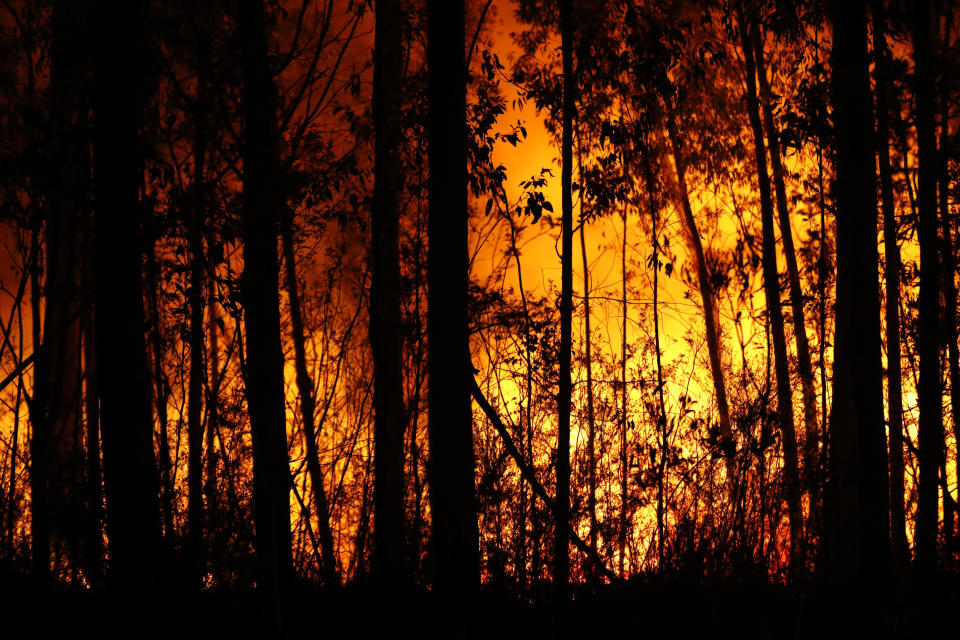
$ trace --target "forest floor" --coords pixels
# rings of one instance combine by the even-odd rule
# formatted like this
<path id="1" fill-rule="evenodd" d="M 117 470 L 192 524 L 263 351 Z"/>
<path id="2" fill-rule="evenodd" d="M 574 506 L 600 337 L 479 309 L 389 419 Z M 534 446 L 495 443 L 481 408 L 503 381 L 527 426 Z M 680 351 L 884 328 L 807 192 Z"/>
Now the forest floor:
<path id="1" fill-rule="evenodd" d="M 0 612 L 4 612 L 3 638 L 67 638 L 106 637 L 183 639 L 302 638 L 362 639 L 366 638 L 463 639 L 481 638 L 539 640 L 614 638 L 696 638 L 779 639 L 887 637 L 899 639 L 955 636 L 960 608 L 960 579 L 954 574 L 922 588 L 903 586 L 898 602 L 866 602 L 856 593 L 831 591 L 810 582 L 802 588 L 754 582 L 704 584 L 685 582 L 634 581 L 618 585 L 580 588 L 566 605 L 557 608 L 545 598 L 529 599 L 486 588 L 473 602 L 452 606 L 427 590 L 415 589 L 379 597 L 368 588 L 351 586 L 333 590 L 304 587 L 293 590 L 285 600 L 285 621 L 282 631 L 260 597 L 247 590 L 217 590 L 188 595 L 178 593 L 157 599 L 138 613 L 97 592 L 62 589 L 37 591 L 26 578 L 0 579 Z M 836 612 L 855 611 L 843 624 L 838 623 Z"/>

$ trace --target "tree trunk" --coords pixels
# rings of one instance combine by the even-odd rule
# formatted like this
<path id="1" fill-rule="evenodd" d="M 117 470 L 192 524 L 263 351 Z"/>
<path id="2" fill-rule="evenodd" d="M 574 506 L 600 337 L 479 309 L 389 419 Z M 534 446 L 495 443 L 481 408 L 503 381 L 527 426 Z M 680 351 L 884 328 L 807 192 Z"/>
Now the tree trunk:
<path id="1" fill-rule="evenodd" d="M 938 470 L 943 445 L 942 396 L 939 362 L 940 352 L 937 332 L 940 296 L 936 191 L 937 187 L 937 170 L 934 113 L 932 44 L 933 28 L 928 3 L 918 2 L 914 8 L 912 31 L 916 69 L 915 77 L 917 152 L 919 171 L 918 204 L 918 237 L 920 248 L 920 285 L 918 319 L 919 343 L 919 380 L 918 389 L 919 425 L 918 429 L 919 463 L 918 503 L 915 541 L 917 566 L 922 575 L 929 575 L 936 566 L 939 513 Z"/>
<path id="2" fill-rule="evenodd" d="M 583 267 L 584 305 L 584 321 L 587 385 L 586 391 L 587 397 L 588 440 L 587 445 L 588 469 L 588 502 L 587 507 L 589 518 L 589 544 L 596 553 L 597 545 L 596 488 L 596 429 L 593 390 L 592 351 L 590 312 L 590 282 L 584 230 L 585 226 L 581 221 L 580 232 L 580 244 Z"/>
<path id="3" fill-rule="evenodd" d="M 45 211 L 45 259 L 43 344 L 38 346 L 31 417 L 33 424 L 31 443 L 31 494 L 34 574 L 42 584 L 49 573 L 51 541 L 55 550 L 65 548 L 71 561 L 79 562 L 76 533 L 82 530 L 82 497 L 74 489 L 82 486 L 83 466 L 77 452 L 82 451 L 79 420 L 80 331 L 78 230 L 79 210 L 86 206 L 88 192 L 87 141 L 85 133 L 75 119 L 84 120 L 77 96 L 83 94 L 87 69 L 81 54 L 84 46 L 78 25 L 84 25 L 80 7 L 74 3 L 60 2 L 55 5 L 52 18 L 50 109 L 52 114 L 51 171 Z"/>
<path id="4" fill-rule="evenodd" d="M 403 438 L 406 424 L 403 393 L 399 243 L 400 196 L 403 186 L 400 157 L 403 141 L 401 118 L 402 95 L 401 86 L 403 51 L 401 41 L 401 8 L 399 0 L 377 0 L 374 63 L 375 182 L 373 195 L 371 260 L 372 272 L 369 314 L 369 325 L 374 371 L 373 399 L 375 428 L 374 545 L 374 572 L 386 587 L 403 579 L 404 559 L 404 461 Z"/>
<path id="5" fill-rule="evenodd" d="M 874 137 L 866 44 L 865 2 L 832 2 L 834 37 L 832 55 L 832 85 L 833 123 L 836 136 L 837 278 L 833 404 L 830 418 L 829 453 L 830 472 L 825 497 L 825 553 L 827 574 L 837 589 L 860 586 L 857 612 L 869 599 L 866 594 L 875 593 L 886 574 L 889 545 L 888 499 L 882 389 L 882 369 L 876 341 L 881 334 L 879 300 L 876 294 L 878 265 L 875 166 L 872 151 Z"/>
<path id="6" fill-rule="evenodd" d="M 304 324 L 296 272 L 291 212 L 285 211 L 280 220 L 283 257 L 285 265 L 285 282 L 290 308 L 292 338 L 294 346 L 296 381 L 300 397 L 301 419 L 306 448 L 306 460 L 319 526 L 322 565 L 321 570 L 326 585 L 338 585 L 339 580 L 323 474 L 320 464 L 315 417 L 316 403 L 313 381 L 307 366 Z"/>
<path id="7" fill-rule="evenodd" d="M 215 278 L 210 275 L 207 282 L 207 343 L 208 355 L 207 366 L 208 370 L 206 403 L 207 415 L 205 438 L 206 460 L 204 478 L 204 493 L 206 509 L 206 521 L 207 530 L 212 532 L 218 530 L 217 455 L 215 438 L 219 431 L 220 420 L 219 399 L 220 374 L 218 325 L 221 321 L 217 309 L 217 291 Z M 212 275 L 215 267 L 208 256 L 207 267 Z"/>
<path id="8" fill-rule="evenodd" d="M 436 570 L 433 589 L 456 605 L 466 604 L 479 585 L 479 540 L 475 491 L 469 354 L 466 150 L 466 76 L 464 67 L 465 25 L 463 2 L 456 0 L 428 0 L 428 133 L 429 143 L 428 290 L 429 462 L 428 466 L 432 517 L 432 541 Z"/>
<path id="9" fill-rule="evenodd" d="M 943 245 L 942 283 L 945 306 L 943 320 L 945 327 L 942 335 L 947 344 L 951 415 L 954 436 L 955 448 L 960 444 L 960 348 L 958 348 L 956 267 L 953 232 L 949 214 L 948 199 L 950 184 L 947 161 L 950 151 L 949 115 L 945 105 L 942 110 L 942 120 L 940 138 L 939 199 L 940 222 Z M 952 516 L 945 524 L 949 548 L 954 549 L 956 543 Z M 954 464 L 955 485 L 960 488 L 960 464 Z M 951 498 L 949 492 L 944 492 L 945 509 Z"/>
<path id="10" fill-rule="evenodd" d="M 576 82 L 573 73 L 573 22 L 571 0 L 561 0 L 560 9 L 563 80 L 562 132 L 561 149 L 561 183 L 562 197 L 560 331 L 558 406 L 558 435 L 556 461 L 556 494 L 557 508 L 554 541 L 553 583 L 556 601 L 567 600 L 569 577 L 570 472 L 569 460 L 571 404 L 572 296 L 573 222 L 572 207 L 572 154 L 574 95 Z"/>
<path id="11" fill-rule="evenodd" d="M 682 143 L 680 139 L 673 111 L 668 107 L 666 119 L 680 194 L 680 202 L 689 241 L 694 254 L 697 271 L 697 280 L 703 308 L 706 339 L 719 418 L 720 444 L 726 466 L 728 495 L 733 497 L 736 468 L 735 460 L 736 446 L 732 431 L 721 353 L 719 319 L 715 305 L 714 294 L 701 239 L 693 213 L 686 184 L 685 165 L 682 154 Z"/>
<path id="12" fill-rule="evenodd" d="M 138 125 L 141 96 L 137 82 L 144 68 L 143 2 L 132 1 L 120 4 L 97 3 L 97 22 L 95 86 L 95 237 L 94 256 L 95 286 L 94 297 L 97 375 L 110 559 L 110 582 L 120 601 L 133 605 L 128 614 L 136 617 L 136 610 L 150 602 L 150 595 L 158 581 L 163 583 L 163 567 L 159 564 L 160 532 L 157 467 L 154 455 L 151 399 L 144 329 L 139 226 L 139 166 L 140 140 Z"/>
<path id="13" fill-rule="evenodd" d="M 818 481 L 819 433 L 816 392 L 807 333 L 802 289 L 794 244 L 785 184 L 785 172 L 782 164 L 778 132 L 774 122 L 771 89 L 766 74 L 763 56 L 763 46 L 758 27 L 754 24 L 752 40 L 759 83 L 763 120 L 768 142 L 777 208 L 789 283 L 791 306 L 799 376 L 800 377 L 804 418 L 803 481 L 810 500 L 808 523 L 815 526 L 817 509 L 820 499 Z"/>
<path id="14" fill-rule="evenodd" d="M 794 423 L 792 390 L 787 359 L 785 331 L 780 298 L 779 274 L 777 264 L 773 205 L 771 197 L 759 103 L 756 86 L 756 68 L 748 30 L 756 27 L 749 27 L 742 13 L 740 19 L 741 43 L 745 59 L 748 115 L 754 138 L 755 159 L 760 197 L 762 233 L 762 266 L 765 296 L 774 354 L 777 389 L 777 405 L 782 437 L 782 446 L 784 457 L 784 473 L 790 530 L 790 569 L 795 576 L 804 569 L 803 544 L 803 525 L 798 464 L 798 449 Z M 783 233 L 784 238 L 790 234 L 789 219 Z M 799 331 L 806 331 L 801 325 Z"/>
<path id="15" fill-rule="evenodd" d="M 903 400 L 899 311 L 901 263 L 889 147 L 890 134 L 888 109 L 889 57 L 885 36 L 885 23 L 881 3 L 875 3 L 872 14 L 873 30 L 873 50 L 876 61 L 875 72 L 877 126 L 876 145 L 878 157 L 883 220 L 885 271 L 885 329 L 887 360 L 888 448 L 890 483 L 890 510 L 892 553 L 895 569 L 902 570 L 906 566 L 909 551 L 907 539 L 904 501 L 905 477 L 903 454 Z"/>
<path id="16" fill-rule="evenodd" d="M 656 420 L 660 447 L 661 451 L 657 471 L 657 543 L 658 571 L 662 576 L 665 568 L 666 508 L 666 474 L 669 444 L 664 393 L 664 385 L 660 339 L 659 300 L 659 217 L 660 209 L 657 196 L 657 185 L 651 162 L 649 146 L 645 140 L 641 152 L 644 159 L 644 169 L 649 211 L 651 222 L 651 243 L 653 275 L 652 306 L 654 317 L 654 341 L 656 356 L 658 414 Z M 622 277 L 626 278 L 625 265 L 621 265 Z M 626 332 L 626 321 L 622 329 Z M 624 286 L 624 303 L 626 298 Z"/>
<path id="17" fill-rule="evenodd" d="M 269 602 L 277 622 L 281 622 L 283 597 L 292 575 L 289 499 L 290 475 L 287 452 L 282 343 L 278 297 L 279 270 L 277 252 L 277 216 L 285 207 L 284 196 L 279 187 L 281 172 L 278 157 L 279 138 L 276 122 L 276 96 L 267 56 L 268 41 L 263 0 L 240 0 L 238 22 L 242 54 L 244 120 L 242 233 L 244 249 L 244 268 L 242 279 L 246 332 L 247 385 L 246 389 L 253 448 L 253 494 L 257 564 L 257 587 Z"/>
<path id="18" fill-rule="evenodd" d="M 203 455 L 204 427 L 202 417 L 202 401 L 205 371 L 204 366 L 204 304 L 203 295 L 205 280 L 203 238 L 200 223 L 204 214 L 203 198 L 204 162 L 206 140 L 203 131 L 203 121 L 207 114 L 197 111 L 197 131 L 194 147 L 194 177 L 193 186 L 196 208 L 187 221 L 190 258 L 189 286 L 186 293 L 189 316 L 189 380 L 187 393 L 188 479 L 187 570 L 199 588 L 204 573 L 203 542 L 204 503 L 203 498 Z"/>

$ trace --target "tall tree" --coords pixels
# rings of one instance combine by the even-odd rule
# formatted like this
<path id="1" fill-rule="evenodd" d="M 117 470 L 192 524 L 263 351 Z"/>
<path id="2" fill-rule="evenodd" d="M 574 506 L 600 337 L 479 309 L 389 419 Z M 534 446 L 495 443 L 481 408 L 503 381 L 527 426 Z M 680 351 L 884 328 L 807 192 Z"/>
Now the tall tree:
<path id="1" fill-rule="evenodd" d="M 916 2 L 913 8 L 912 29 L 915 63 L 916 126 L 919 179 L 917 198 L 918 212 L 918 237 L 920 248 L 920 283 L 918 321 L 919 382 L 918 386 L 919 426 L 918 431 L 919 461 L 918 505 L 915 540 L 917 566 L 924 575 L 932 571 L 936 562 L 939 514 L 938 471 L 943 446 L 942 399 L 939 359 L 938 321 L 940 288 L 939 273 L 937 197 L 937 171 L 932 48 L 934 29 L 929 2 Z"/>
<path id="2" fill-rule="evenodd" d="M 825 550 L 827 574 L 837 586 L 862 585 L 861 603 L 866 602 L 866 592 L 877 587 L 886 573 L 889 544 L 888 500 L 882 390 L 882 370 L 877 340 L 881 337 L 879 300 L 876 294 L 878 267 L 875 167 L 872 151 L 874 137 L 866 42 L 865 1 L 841 2 L 831 2 L 833 30 L 831 99 L 833 108 L 832 120 L 836 138 L 837 276 L 835 353 L 829 439 L 829 477 L 825 497 Z"/>
<path id="3" fill-rule="evenodd" d="M 885 329 L 887 360 L 888 452 L 889 463 L 891 540 L 893 559 L 898 570 L 906 564 L 908 549 L 904 500 L 905 478 L 903 452 L 903 399 L 899 308 L 900 302 L 900 276 L 901 264 L 890 155 L 889 95 L 890 71 L 889 51 L 886 42 L 886 26 L 882 3 L 874 2 L 871 6 L 873 33 L 873 51 L 875 59 L 876 114 L 877 126 L 876 138 L 883 220 L 885 299 Z"/>
<path id="4" fill-rule="evenodd" d="M 576 81 L 574 77 L 572 0 L 560 0 L 560 22 L 563 77 L 563 92 L 561 150 L 561 272 L 559 372 L 558 402 L 558 427 L 556 465 L 556 494 L 557 508 L 554 538 L 553 582 L 557 600 L 566 600 L 569 578 L 570 468 L 570 429 L 572 384 L 571 380 L 573 256 L 572 149 Z"/>
<path id="5" fill-rule="evenodd" d="M 144 603 L 162 575 L 158 560 L 160 532 L 157 465 L 154 455 L 151 399 L 144 329 L 139 227 L 140 142 L 139 121 L 143 95 L 139 84 L 144 65 L 143 2 L 134 0 L 120 4 L 97 2 L 96 7 L 95 94 L 95 229 L 94 248 L 96 357 L 110 561 L 110 582 L 120 598 Z"/>
<path id="6" fill-rule="evenodd" d="M 242 51 L 244 137 L 242 150 L 243 176 L 242 231 L 244 255 L 242 287 L 246 333 L 247 381 L 246 391 L 253 447 L 253 498 L 258 589 L 269 599 L 274 615 L 281 616 L 282 596 L 292 576 L 289 498 L 290 475 L 287 453 L 282 344 L 279 307 L 279 269 L 277 251 L 278 215 L 286 206 L 281 184 L 281 170 L 278 157 L 280 141 L 277 128 L 276 92 L 267 56 L 268 40 L 263 0 L 239 0 L 238 27 Z"/>
<path id="7" fill-rule="evenodd" d="M 740 20 L 740 31 L 746 71 L 747 111 L 754 139 L 755 159 L 760 196 L 762 239 L 762 267 L 766 305 L 774 353 L 778 412 L 781 430 L 784 459 L 784 474 L 790 531 L 791 570 L 795 573 L 803 569 L 802 543 L 803 529 L 799 478 L 797 441 L 794 423 L 792 391 L 787 357 L 784 321 L 782 312 L 774 230 L 774 213 L 766 162 L 766 155 L 756 83 L 757 68 L 751 41 L 751 32 L 757 28 L 752 21 L 748 22 L 741 11 Z M 784 230 L 784 237 L 791 232 L 788 225 Z"/>
<path id="8" fill-rule="evenodd" d="M 401 8 L 399 0 L 377 0 L 374 57 L 374 83 L 375 173 L 373 198 L 371 258 L 372 272 L 369 317 L 374 372 L 375 468 L 374 508 L 375 520 L 374 572 L 388 584 L 400 578 L 404 554 L 403 459 L 403 439 L 406 423 L 403 398 L 399 240 L 400 197 L 402 186 L 400 156 L 403 140 L 401 124 L 401 79 L 403 54 L 401 40 Z"/>
<path id="9" fill-rule="evenodd" d="M 820 501 L 818 477 L 819 459 L 819 429 L 817 417 L 817 400 L 806 324 L 803 295 L 795 248 L 785 183 L 785 172 L 781 158 L 781 150 L 778 131 L 774 120 L 772 92 L 766 71 L 763 41 L 758 23 L 754 20 L 751 37 L 759 83 L 763 122 L 767 137 L 782 244 L 782 249 L 787 269 L 794 336 L 796 345 L 797 368 L 800 379 L 804 422 L 803 470 L 805 488 L 810 497 L 809 522 L 815 523 Z"/>
<path id="10" fill-rule="evenodd" d="M 208 94 L 210 51 L 209 38 L 205 28 L 208 24 L 201 13 L 195 16 L 200 27 L 194 37 L 195 47 L 196 94 L 194 100 L 193 174 L 191 188 L 191 205 L 186 223 L 189 252 L 189 286 L 186 291 L 189 314 L 189 382 L 187 395 L 188 471 L 188 568 L 199 585 L 204 576 L 203 557 L 204 504 L 203 487 L 203 449 L 204 439 L 203 410 L 203 390 L 206 372 L 204 365 L 204 293 L 206 281 L 204 261 L 203 223 L 207 214 L 205 177 L 209 139 L 208 122 L 210 114 Z"/>
<path id="11" fill-rule="evenodd" d="M 38 348 L 31 410 L 32 428 L 30 469 L 34 575 L 42 584 L 49 575 L 51 547 L 68 549 L 73 561 L 79 561 L 81 521 L 83 498 L 77 490 L 83 483 L 82 446 L 79 417 L 80 368 L 79 227 L 80 215 L 88 203 L 88 156 L 84 127 L 86 106 L 80 103 L 86 90 L 88 69 L 84 55 L 83 30 L 87 17 L 79 3 L 63 1 L 55 4 L 52 17 L 49 107 L 52 117 L 50 170 L 44 215 L 45 223 L 43 344 Z"/>
<path id="12" fill-rule="evenodd" d="M 736 478 L 736 466 L 735 462 L 736 446 L 731 425 L 730 412 L 721 353 L 721 335 L 714 291 L 701 238 L 691 204 L 686 181 L 686 167 L 683 154 L 683 144 L 676 122 L 675 108 L 670 97 L 664 96 L 667 102 L 666 123 L 677 179 L 680 203 L 688 240 L 693 250 L 697 274 L 697 280 L 703 312 L 707 347 L 719 420 L 720 445 L 724 458 L 728 494 L 732 496 Z"/>
<path id="13" fill-rule="evenodd" d="M 465 597 L 479 587 L 479 539 L 476 512 L 470 378 L 471 374 L 468 325 L 468 283 L 466 151 L 466 73 L 464 64 L 465 22 L 463 0 L 428 0 L 428 137 L 429 141 L 428 286 L 428 431 L 430 450 L 428 464 L 432 518 L 431 540 L 435 559 L 435 589 L 444 596 L 455 599 Z"/>

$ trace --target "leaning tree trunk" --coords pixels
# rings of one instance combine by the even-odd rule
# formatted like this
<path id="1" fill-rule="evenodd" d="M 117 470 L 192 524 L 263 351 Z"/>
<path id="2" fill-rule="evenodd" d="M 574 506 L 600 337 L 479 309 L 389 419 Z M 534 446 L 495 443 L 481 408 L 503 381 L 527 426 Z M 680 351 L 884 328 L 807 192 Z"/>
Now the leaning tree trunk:
<path id="1" fill-rule="evenodd" d="M 158 562 L 160 531 L 157 466 L 154 454 L 151 398 L 144 328 L 139 227 L 139 130 L 140 90 L 136 83 L 143 71 L 143 2 L 133 0 L 118 4 L 97 3 L 97 26 L 95 76 L 95 202 L 94 289 L 97 379 L 100 402 L 103 472 L 107 507 L 110 565 L 109 581 L 120 601 L 134 604 L 133 611 L 147 604 L 163 569 Z"/>
<path id="2" fill-rule="evenodd" d="M 875 59 L 876 113 L 877 126 L 876 145 L 878 157 L 883 220 L 885 271 L 885 328 L 887 360 L 888 448 L 890 483 L 890 513 L 892 554 L 895 567 L 900 571 L 906 566 L 909 550 L 906 535 L 906 524 L 904 498 L 905 476 L 903 453 L 903 400 L 899 309 L 901 257 L 897 239 L 898 229 L 896 218 L 889 145 L 890 138 L 888 109 L 889 55 L 885 38 L 885 23 L 880 3 L 875 3 L 872 15 L 873 33 L 873 50 Z"/>
<path id="3" fill-rule="evenodd" d="M 400 157 L 403 140 L 401 121 L 401 79 L 403 54 L 401 40 L 401 4 L 399 0 L 378 0 L 376 4 L 376 24 L 374 58 L 374 79 L 375 177 L 373 194 L 371 252 L 372 274 L 369 313 L 369 325 L 374 371 L 373 392 L 375 443 L 374 514 L 376 525 L 374 532 L 374 572 L 384 586 L 401 580 L 404 562 L 404 461 L 403 440 L 406 421 L 403 394 L 399 241 L 400 195 L 403 188 Z"/>
<path id="4" fill-rule="evenodd" d="M 803 571 L 803 524 L 798 464 L 798 453 L 793 411 L 793 400 L 787 356 L 784 322 L 782 313 L 774 231 L 774 218 L 761 119 L 756 84 L 756 68 L 748 30 L 755 30 L 755 26 L 749 28 L 742 13 L 740 19 L 741 43 L 745 59 L 748 115 L 754 139 L 755 159 L 760 196 L 762 235 L 762 265 L 765 296 L 774 354 L 777 389 L 777 405 L 782 437 L 782 446 L 784 457 L 784 474 L 790 531 L 790 570 L 795 575 Z M 789 223 L 783 233 L 785 238 L 790 232 Z"/>
<path id="5" fill-rule="evenodd" d="M 428 0 L 428 70 L 429 205 L 428 224 L 428 317 L 429 435 L 430 453 L 428 464 L 432 518 L 432 542 L 436 569 L 434 589 L 450 602 L 464 605 L 479 586 L 479 540 L 474 475 L 468 320 L 468 228 L 466 170 L 466 75 L 464 65 L 464 6 L 460 0 Z"/>
<path id="6" fill-rule="evenodd" d="M 296 379 L 300 399 L 301 419 L 305 442 L 307 470 L 310 478 L 314 507 L 319 522 L 321 570 L 324 581 L 327 585 L 339 585 L 338 566 L 336 560 L 330 518 L 323 473 L 320 463 L 315 414 L 316 404 L 313 379 L 309 372 L 306 357 L 306 338 L 297 276 L 292 224 L 292 213 L 285 209 L 280 221 L 283 257 L 285 265 L 285 283 L 290 308 L 291 328 L 294 348 Z"/>
<path id="7" fill-rule="evenodd" d="M 778 132 L 773 118 L 772 93 L 766 74 L 763 56 L 763 46 L 758 27 L 754 23 L 752 41 L 759 83 L 763 120 L 768 142 L 777 208 L 787 269 L 797 360 L 797 366 L 800 379 L 804 419 L 803 481 L 810 500 L 808 523 L 816 527 L 820 501 L 818 477 L 819 459 L 819 428 L 817 416 L 817 399 L 807 331 L 802 288 L 793 237 L 785 185 L 785 173 L 782 163 Z M 815 534 L 812 530 L 808 535 Z"/>
<path id="8" fill-rule="evenodd" d="M 243 172 L 242 232 L 244 251 L 244 267 L 242 279 L 246 334 L 247 385 L 246 389 L 253 449 L 253 491 L 257 585 L 278 619 L 282 619 L 283 595 L 292 577 L 289 499 L 290 474 L 287 452 L 282 343 L 278 295 L 279 273 L 277 250 L 277 216 L 285 207 L 284 195 L 279 186 L 281 172 L 278 157 L 279 137 L 276 122 L 276 96 L 267 56 L 267 36 L 263 0 L 241 0 L 239 4 L 238 27 L 242 45 L 243 107 L 245 130 L 242 153 Z"/>
<path id="9" fill-rule="evenodd" d="M 702 243 L 692 209 L 686 184 L 685 165 L 682 154 L 682 146 L 673 111 L 669 111 L 666 116 L 666 121 L 677 178 L 682 211 L 689 242 L 693 250 L 697 272 L 697 279 L 703 310 L 706 339 L 713 383 L 719 417 L 720 443 L 726 469 L 728 495 L 733 497 L 736 471 L 735 457 L 736 445 L 732 431 L 721 353 L 719 319 L 715 304 L 714 293 Z"/>

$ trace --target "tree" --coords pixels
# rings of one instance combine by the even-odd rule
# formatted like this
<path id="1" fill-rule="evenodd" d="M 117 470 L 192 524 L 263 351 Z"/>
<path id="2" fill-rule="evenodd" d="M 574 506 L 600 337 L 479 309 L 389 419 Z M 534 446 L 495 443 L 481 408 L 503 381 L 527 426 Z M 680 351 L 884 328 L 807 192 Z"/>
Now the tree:
<path id="1" fill-rule="evenodd" d="M 160 530 L 157 469 L 153 446 L 153 428 L 144 327 L 139 230 L 139 124 L 142 90 L 137 84 L 144 58 L 143 2 L 134 1 L 117 5 L 97 4 L 96 9 L 94 176 L 95 180 L 94 294 L 97 376 L 110 560 L 109 581 L 120 601 L 145 606 L 164 569 L 159 561 Z"/>
<path id="2" fill-rule="evenodd" d="M 830 417 L 829 448 L 829 473 L 825 496 L 825 530 L 824 549 L 827 574 L 835 585 L 861 585 L 864 589 L 860 602 L 865 603 L 885 576 L 889 545 L 888 500 L 882 394 L 882 371 L 877 342 L 881 335 L 879 302 L 876 293 L 878 265 L 875 166 L 872 151 L 874 138 L 866 45 L 865 2 L 832 2 L 831 14 L 834 31 L 831 93 L 836 152 L 837 262 L 836 330 L 833 384 L 833 405 Z"/>
<path id="3" fill-rule="evenodd" d="M 464 8 L 461 0 L 429 0 L 427 5 L 428 25 L 428 137 L 429 169 L 428 260 L 428 324 L 429 436 L 430 452 L 428 464 L 432 518 L 431 538 L 435 567 L 434 589 L 445 598 L 465 598 L 479 587 L 479 558 L 474 481 L 474 459 L 469 380 L 472 369 L 470 365 L 467 305 L 468 297 L 466 155 L 466 77 L 464 65 L 465 29 Z"/>
<path id="4" fill-rule="evenodd" d="M 267 56 L 266 17 L 262 0 L 240 0 L 237 22 L 242 49 L 244 139 L 242 148 L 243 174 L 242 233 L 244 253 L 242 292 L 246 331 L 247 381 L 246 391 L 253 447 L 253 492 L 257 578 L 257 587 L 269 602 L 275 616 L 282 619 L 283 594 L 292 576 L 289 500 L 290 473 L 288 465 L 279 301 L 279 269 L 277 251 L 277 215 L 285 206 L 278 155 L 276 96 Z"/>
<path id="5" fill-rule="evenodd" d="M 919 364 L 918 403 L 920 412 L 918 435 L 920 477 L 918 487 L 918 507 L 915 539 L 917 568 L 925 576 L 932 572 L 936 564 L 939 512 L 938 471 L 944 443 L 942 416 L 942 392 L 940 374 L 940 352 L 938 334 L 940 283 L 938 248 L 937 179 L 936 145 L 934 115 L 932 43 L 933 29 L 929 3 L 919 2 L 914 5 L 912 17 L 912 35 L 916 68 L 915 78 L 917 151 L 919 168 L 919 181 L 917 197 L 918 213 L 918 237 L 920 248 L 920 286 L 918 315 L 919 331 Z"/>
<path id="6" fill-rule="evenodd" d="M 886 26 L 882 3 L 876 2 L 872 4 L 873 38 L 873 52 L 876 60 L 875 69 L 877 134 L 876 138 L 883 219 L 885 296 L 885 329 L 887 360 L 888 445 L 890 489 L 890 513 L 892 552 L 895 568 L 903 569 L 907 561 L 908 548 L 904 502 L 905 479 L 903 453 L 903 397 L 899 309 L 900 301 L 900 280 L 901 262 L 889 146 L 890 142 L 889 119 L 888 115 L 890 74 L 889 51 L 886 44 Z"/>
<path id="7" fill-rule="evenodd" d="M 567 599 L 569 576 L 570 474 L 570 422 L 572 385 L 571 381 L 573 256 L 572 173 L 573 124 L 576 81 L 574 75 L 573 48 L 573 21 L 571 0 L 562 0 L 560 7 L 560 20 L 563 79 L 562 133 L 561 146 L 561 273 L 559 374 L 558 401 L 558 431 L 556 463 L 557 501 L 558 506 L 555 525 L 553 579 L 556 600 L 562 601 Z"/>
<path id="8" fill-rule="evenodd" d="M 42 584 L 49 578 L 52 540 L 54 551 L 64 546 L 74 562 L 83 562 L 81 530 L 84 496 L 80 492 L 83 476 L 83 448 L 79 411 L 81 334 L 80 281 L 78 247 L 81 215 L 88 204 L 89 161 L 84 127 L 86 107 L 81 100 L 87 85 L 88 64 L 84 55 L 81 35 L 89 18 L 77 3 L 60 2 L 55 5 L 51 19 L 51 78 L 49 92 L 49 106 L 52 116 L 50 171 L 45 212 L 45 258 L 43 344 L 38 346 L 31 416 L 33 427 L 30 444 L 31 458 L 30 470 L 34 577 Z"/>
<path id="9" fill-rule="evenodd" d="M 375 523 L 374 571 L 388 586 L 400 578 L 404 554 L 403 544 L 404 536 L 403 480 L 404 464 L 403 438 L 406 424 L 403 394 L 401 337 L 401 288 L 398 227 L 401 210 L 400 199 L 403 185 L 400 162 L 403 133 L 401 126 L 401 80 L 403 52 L 401 41 L 401 8 L 399 0 L 378 0 L 376 4 L 376 21 L 374 75 L 375 180 L 373 198 L 370 260 L 372 265 L 369 319 L 374 372 L 375 468 L 374 506 Z"/>
<path id="10" fill-rule="evenodd" d="M 810 511 L 808 522 L 815 524 L 820 505 L 820 495 L 818 479 L 819 459 L 819 435 L 816 396 L 809 344 L 807 335 L 803 296 L 785 185 L 785 171 L 782 164 L 779 134 L 774 120 L 772 91 L 767 76 L 764 61 L 764 48 L 759 25 L 754 21 L 751 38 L 759 83 L 763 122 L 767 137 L 782 244 L 782 250 L 786 262 L 798 371 L 800 379 L 805 431 L 803 454 L 804 484 L 810 498 Z"/>
<path id="11" fill-rule="evenodd" d="M 795 574 L 803 569 L 803 529 L 797 451 L 797 441 L 794 423 L 792 390 L 787 359 L 785 331 L 780 298 L 779 275 L 777 264 L 773 209 L 766 163 L 766 154 L 756 85 L 757 68 L 751 41 L 755 34 L 750 33 L 756 29 L 741 12 L 740 19 L 741 43 L 745 61 L 748 116 L 753 134 L 756 166 L 760 197 L 762 236 L 762 262 L 765 297 L 774 354 L 777 389 L 777 405 L 783 439 L 782 444 L 784 455 L 784 475 L 789 513 L 791 568 Z M 784 230 L 784 237 L 791 232 L 788 224 Z"/>

